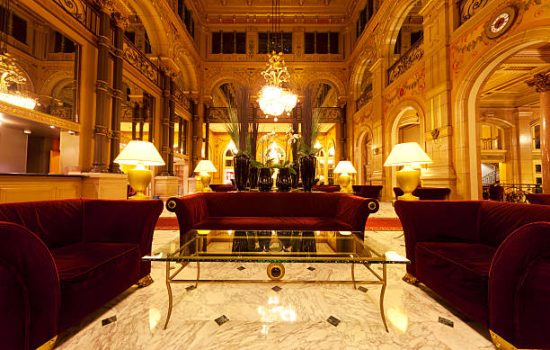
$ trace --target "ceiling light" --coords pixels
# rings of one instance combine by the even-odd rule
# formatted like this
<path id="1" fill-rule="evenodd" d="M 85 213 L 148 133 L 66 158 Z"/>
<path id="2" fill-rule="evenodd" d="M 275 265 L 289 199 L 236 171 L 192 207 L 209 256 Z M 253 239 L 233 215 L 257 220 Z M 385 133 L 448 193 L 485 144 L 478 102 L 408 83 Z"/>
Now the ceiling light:
<path id="1" fill-rule="evenodd" d="M 32 133 L 31 130 L 27 129 L 23 129 L 25 130 L 23 132 L 28 135 Z"/>
<path id="2" fill-rule="evenodd" d="M 55 126 L 53 125 L 48 126 L 52 129 L 55 129 Z"/>

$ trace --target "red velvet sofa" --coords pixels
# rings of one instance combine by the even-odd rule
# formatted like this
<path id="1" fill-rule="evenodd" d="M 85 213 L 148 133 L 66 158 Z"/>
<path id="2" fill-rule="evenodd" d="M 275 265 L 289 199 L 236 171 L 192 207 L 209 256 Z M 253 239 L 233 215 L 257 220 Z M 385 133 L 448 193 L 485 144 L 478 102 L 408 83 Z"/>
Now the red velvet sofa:
<path id="1" fill-rule="evenodd" d="M 150 263 L 141 261 L 141 256 L 150 254 L 154 227 L 163 207 L 162 201 L 144 201 L 71 199 L 67 200 L 0 204 L 0 336 L 3 349 L 34 349 L 51 340 L 60 332 L 76 323 L 150 273 Z"/>
<path id="2" fill-rule="evenodd" d="M 171 198 L 166 203 L 167 209 L 176 213 L 179 223 L 181 236 L 191 229 L 252 230 L 327 230 L 364 231 L 368 215 L 378 210 L 379 204 L 376 200 L 363 198 L 347 194 L 338 193 L 274 192 L 242 192 L 226 193 L 206 192 Z"/>
<path id="3" fill-rule="evenodd" d="M 541 194 L 543 193 L 536 194 L 532 193 L 528 193 L 527 195 L 526 193 L 526 198 L 529 202 L 529 203 L 533 204 L 550 205 L 550 194 Z"/>
<path id="4" fill-rule="evenodd" d="M 485 325 L 490 329 L 495 343 L 502 343 L 502 338 L 520 348 L 550 348 L 550 207 L 546 206 L 488 201 L 396 201 L 395 209 L 403 225 L 407 256 L 411 261 L 404 279 L 409 282 L 422 282 L 472 319 Z"/>

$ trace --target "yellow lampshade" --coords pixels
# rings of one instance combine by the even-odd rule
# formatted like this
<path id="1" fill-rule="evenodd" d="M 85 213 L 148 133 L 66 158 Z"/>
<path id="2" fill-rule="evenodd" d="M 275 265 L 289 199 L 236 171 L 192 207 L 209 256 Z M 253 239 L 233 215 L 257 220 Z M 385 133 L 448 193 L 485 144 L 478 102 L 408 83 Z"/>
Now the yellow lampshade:
<path id="1" fill-rule="evenodd" d="M 424 152 L 418 143 L 414 142 L 409 142 L 405 143 L 396 144 L 389 155 L 384 164 L 384 166 L 395 166 L 412 165 L 416 165 L 432 163 L 432 161 L 428 155 Z"/>
<path id="2" fill-rule="evenodd" d="M 143 166 L 163 166 L 165 163 L 161 156 L 153 144 L 147 141 L 131 140 L 116 158 L 113 162 L 120 164 L 135 165 L 135 168 L 128 170 L 128 180 L 131 187 L 137 192 L 131 199 L 146 199 L 150 198 L 144 194 L 151 180 L 152 176 L 151 171 Z"/>
<path id="3" fill-rule="evenodd" d="M 403 168 L 396 172 L 396 178 L 398 185 L 404 193 L 404 194 L 397 199 L 406 200 L 417 200 L 418 198 L 411 193 L 420 185 L 420 171 L 412 167 L 416 165 L 432 163 L 432 161 L 428 155 L 424 152 L 418 143 L 414 142 L 408 142 L 395 145 L 383 166 L 403 166 Z"/>
<path id="4" fill-rule="evenodd" d="M 335 169 L 334 168 L 334 173 L 340 174 L 344 173 L 351 174 L 356 174 L 357 172 L 353 165 L 350 161 L 346 160 L 341 160 L 343 161 L 339 161 Z"/>
<path id="5" fill-rule="evenodd" d="M 199 173 L 203 172 L 208 173 L 217 172 L 217 170 L 214 165 L 210 160 L 201 160 L 197 165 L 195 169 L 194 170 L 195 173 Z"/>
<path id="6" fill-rule="evenodd" d="M 119 154 L 113 162 L 120 164 L 124 164 L 137 165 L 137 164 L 153 166 L 161 166 L 165 164 L 163 159 L 155 147 L 153 143 L 147 141 L 131 140 L 127 145 Z"/>

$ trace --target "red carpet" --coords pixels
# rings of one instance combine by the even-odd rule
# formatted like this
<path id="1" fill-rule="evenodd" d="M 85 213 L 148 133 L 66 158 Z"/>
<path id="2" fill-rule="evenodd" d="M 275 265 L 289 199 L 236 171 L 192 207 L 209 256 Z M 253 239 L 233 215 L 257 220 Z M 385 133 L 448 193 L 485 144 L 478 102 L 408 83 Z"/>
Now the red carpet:
<path id="1" fill-rule="evenodd" d="M 402 230 L 401 224 L 398 218 L 385 218 L 371 217 L 367 219 L 366 230 L 394 231 L 398 231 Z M 160 230 L 179 230 L 179 226 L 176 217 L 160 217 L 158 221 L 155 229 Z"/>

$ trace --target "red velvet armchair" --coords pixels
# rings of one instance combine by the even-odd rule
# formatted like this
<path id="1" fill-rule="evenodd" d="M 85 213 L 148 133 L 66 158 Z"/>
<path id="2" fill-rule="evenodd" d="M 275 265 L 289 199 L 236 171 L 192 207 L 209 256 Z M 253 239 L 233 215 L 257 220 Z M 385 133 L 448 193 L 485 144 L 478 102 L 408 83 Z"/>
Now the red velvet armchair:
<path id="1" fill-rule="evenodd" d="M 404 229 L 407 256 L 411 261 L 404 279 L 412 283 L 422 282 L 472 319 L 485 325 L 490 329 L 495 343 L 502 344 L 506 341 L 520 348 L 550 348 L 550 264 L 550 207 L 534 205 L 487 201 L 396 201 L 395 208 Z"/>
<path id="2" fill-rule="evenodd" d="M 140 280 L 145 282 L 150 272 L 150 263 L 141 261 L 141 256 L 150 254 L 154 227 L 162 209 L 162 201 L 91 200 L 73 199 L 52 201 L 0 204 L 0 296 L 0 334 L 3 349 L 34 349 L 48 342 L 53 346 L 57 334 L 76 323 Z"/>

